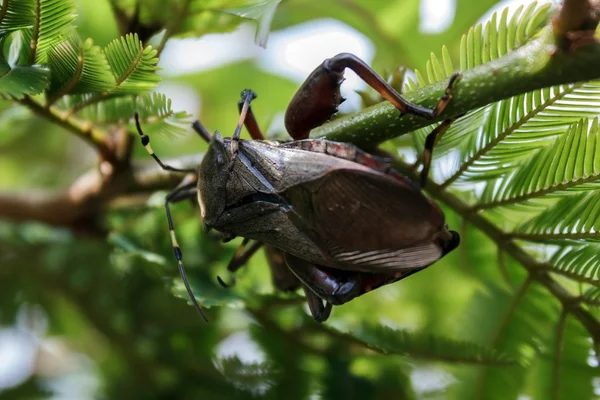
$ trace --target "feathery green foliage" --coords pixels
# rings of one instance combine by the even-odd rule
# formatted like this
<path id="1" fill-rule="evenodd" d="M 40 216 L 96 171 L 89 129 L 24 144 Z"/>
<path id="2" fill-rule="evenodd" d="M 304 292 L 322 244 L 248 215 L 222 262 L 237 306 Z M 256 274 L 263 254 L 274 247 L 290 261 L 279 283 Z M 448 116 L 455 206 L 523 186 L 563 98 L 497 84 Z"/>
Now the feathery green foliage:
<path id="1" fill-rule="evenodd" d="M 381 325 L 364 325 L 357 329 L 353 329 L 351 333 L 339 333 L 354 340 L 358 339 L 370 347 L 376 348 L 387 354 L 398 354 L 411 356 L 417 358 L 437 360 L 460 363 L 471 363 L 487 365 L 514 365 L 515 361 L 506 355 L 471 342 L 454 340 L 444 337 L 437 337 L 433 335 L 421 332 L 413 333 L 394 329 Z"/>
<path id="2" fill-rule="evenodd" d="M 46 68 L 38 66 L 10 66 L 3 57 L 0 57 L 0 97 L 7 99 L 21 99 L 26 95 L 32 95 L 41 93 L 47 87 L 49 80 L 50 71 Z"/>
<path id="3" fill-rule="evenodd" d="M 189 204 L 174 205 L 172 213 L 196 300 L 209 309 L 212 324 L 205 325 L 195 316 L 174 264 L 164 217 L 164 192 L 157 193 L 142 208 L 136 195 L 168 187 L 164 182 L 146 186 L 144 173 L 134 189 L 118 187 L 134 173 L 124 156 L 111 166 L 126 173 L 102 184 L 114 184 L 123 196 L 112 199 L 111 193 L 91 194 L 89 204 L 102 203 L 102 208 L 72 226 L 111 234 L 99 242 L 42 226 L 0 224 L 0 258 L 10 266 L 0 270 L 1 280 L 15 282 L 20 291 L 0 291 L 1 319 L 18 313 L 15 297 L 42 304 L 50 310 L 56 332 L 65 331 L 78 347 L 98 358 L 107 396 L 216 397 L 304 398 L 314 396 L 477 399 L 530 397 L 535 398 L 592 398 L 597 387 L 597 358 L 600 293 L 600 196 L 599 80 L 558 86 L 526 93 L 471 111 L 455 122 L 436 147 L 429 196 L 444 203 L 449 227 L 461 231 L 462 246 L 435 266 L 397 284 L 384 287 L 336 309 L 331 321 L 336 328 L 316 325 L 299 305 L 302 296 L 273 294 L 264 257 L 258 254 L 239 275 L 236 289 L 217 287 L 213 277 L 224 272 L 235 247 L 220 244 L 204 233 Z M 0 11 L 0 37 L 3 41 L 0 71 L 0 97 L 25 105 L 52 123 L 75 132 L 102 151 L 116 143 L 114 132 L 136 133 L 131 116 L 138 109 L 145 133 L 175 135 L 189 131 L 190 114 L 173 110 L 170 98 L 152 91 L 160 81 L 158 57 L 168 39 L 234 30 L 244 18 L 258 21 L 257 40 L 264 44 L 271 23 L 280 28 L 314 17 L 301 14 L 332 6 L 321 1 L 313 8 L 274 0 L 153 0 L 110 2 L 123 36 L 102 47 L 80 38 L 74 27 L 75 2 L 54 0 L 4 1 Z M 532 3 L 511 14 L 505 9 L 422 62 L 425 67 L 404 85 L 407 92 L 449 77 L 458 64 L 463 71 L 506 55 L 537 36 L 553 12 L 551 6 Z M 399 58 L 403 48 L 413 48 L 411 31 L 397 31 L 418 21 L 418 1 L 386 2 L 384 14 L 375 12 L 384 3 L 359 1 L 331 12 L 374 40 L 379 61 Z M 225 104 L 222 93 L 239 92 L 238 84 L 261 84 L 254 110 L 260 121 L 281 113 L 288 83 L 272 89 L 273 76 L 248 62 L 180 78 L 188 88 L 199 89 L 204 103 Z M 414 132 L 412 144 L 400 137 L 384 145 L 395 154 L 419 155 L 431 126 Z M 227 129 L 237 119 L 236 98 L 230 98 L 231 109 L 203 112 L 209 123 Z M 420 374 L 443 372 L 438 388 L 423 388 Z M 254 363 L 227 352 L 230 343 L 257 356 Z M 3 108 L 0 126 L 20 116 Z M 465 14 L 464 4 L 457 4 L 457 21 Z M 250 67 L 260 78 L 242 76 Z M 88 175 L 71 188 L 75 194 Z M 430 35 L 433 42 L 451 35 Z M 26 130 L 33 123 L 20 115 Z M 236 73 L 235 88 L 228 73 Z M 376 97 L 363 93 L 366 103 Z"/>

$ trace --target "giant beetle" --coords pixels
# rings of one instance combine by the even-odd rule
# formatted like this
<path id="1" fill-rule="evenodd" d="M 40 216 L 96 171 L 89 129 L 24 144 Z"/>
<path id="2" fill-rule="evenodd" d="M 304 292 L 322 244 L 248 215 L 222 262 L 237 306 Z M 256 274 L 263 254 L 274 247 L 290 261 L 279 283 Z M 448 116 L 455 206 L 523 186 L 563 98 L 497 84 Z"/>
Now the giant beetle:
<path id="1" fill-rule="evenodd" d="M 142 143 L 148 152 L 163 169 L 196 174 L 196 182 L 184 182 L 165 198 L 165 208 L 174 251 L 185 287 L 196 309 L 207 319 L 194 297 L 185 275 L 181 251 L 176 239 L 169 204 L 188 198 L 197 198 L 204 224 L 222 234 L 225 241 L 239 236 L 245 238 L 228 268 L 232 272 L 238 268 L 262 245 L 266 245 L 276 285 L 287 291 L 303 286 L 311 313 L 317 322 L 328 319 L 333 305 L 343 304 L 375 288 L 404 278 L 427 267 L 457 247 L 459 243 L 459 234 L 448 230 L 443 212 L 437 204 L 424 196 L 421 191 L 426 182 L 436 136 L 447 129 L 452 120 L 446 120 L 429 134 L 426 140 L 420 184 L 415 183 L 392 169 L 385 160 L 367 153 L 351 144 L 308 138 L 311 130 L 329 120 L 343 101 L 340 91 L 344 70 L 349 67 L 403 114 L 412 114 L 430 119 L 441 113 L 450 100 L 453 86 L 460 73 L 452 75 L 444 94 L 433 109 L 408 102 L 366 64 L 354 55 L 343 53 L 325 61 L 313 71 L 292 99 L 285 116 L 286 129 L 294 141 L 265 141 L 249 104 L 257 96 L 250 90 L 244 90 L 239 105 L 240 118 L 231 138 L 223 138 L 218 131 L 213 135 L 197 120 L 193 125 L 196 132 L 210 145 L 198 169 L 179 169 L 163 164 L 150 147 L 150 139 L 142 130 L 136 112 L 136 124 Z M 242 126 L 246 127 L 253 140 L 240 140 Z M 257 241 L 245 250 L 249 240 Z"/>

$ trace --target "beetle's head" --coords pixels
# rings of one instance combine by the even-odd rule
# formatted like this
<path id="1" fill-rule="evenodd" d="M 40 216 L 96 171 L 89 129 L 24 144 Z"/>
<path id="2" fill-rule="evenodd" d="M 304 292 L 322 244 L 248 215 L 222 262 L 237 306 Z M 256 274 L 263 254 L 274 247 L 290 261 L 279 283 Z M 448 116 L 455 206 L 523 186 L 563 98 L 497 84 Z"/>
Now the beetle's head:
<path id="1" fill-rule="evenodd" d="M 217 130 L 210 140 L 208 149 L 197 171 L 198 177 L 197 185 L 198 191 L 198 199 L 203 220 L 208 227 L 212 226 L 213 224 L 223 211 L 226 203 L 226 186 L 229 173 L 228 167 L 230 156 L 228 151 L 225 146 L 223 139 Z"/>

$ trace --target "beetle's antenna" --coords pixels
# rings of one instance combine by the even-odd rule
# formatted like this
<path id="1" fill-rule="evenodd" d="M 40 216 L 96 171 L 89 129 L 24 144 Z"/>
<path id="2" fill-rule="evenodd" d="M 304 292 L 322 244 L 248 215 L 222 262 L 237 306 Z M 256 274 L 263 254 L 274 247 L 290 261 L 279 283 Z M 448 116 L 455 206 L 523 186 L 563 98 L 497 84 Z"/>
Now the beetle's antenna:
<path id="1" fill-rule="evenodd" d="M 241 95 L 243 103 L 240 111 L 240 115 L 238 123 L 235 129 L 230 142 L 231 158 L 229 169 L 231 171 L 233 167 L 235 160 L 237 156 L 238 148 L 241 132 L 243 126 L 250 106 L 251 101 L 257 97 L 256 93 L 250 89 L 246 89 L 242 91 Z"/>
<path id="2" fill-rule="evenodd" d="M 190 173 L 194 173 L 197 171 L 192 168 L 188 169 L 184 169 L 173 167 L 169 165 L 163 163 L 153 151 L 150 145 L 150 139 L 148 135 L 144 134 L 141 127 L 139 116 L 139 112 L 135 109 L 134 115 L 136 127 L 142 143 L 146 150 L 150 155 L 160 166 L 164 170 L 178 172 Z"/>

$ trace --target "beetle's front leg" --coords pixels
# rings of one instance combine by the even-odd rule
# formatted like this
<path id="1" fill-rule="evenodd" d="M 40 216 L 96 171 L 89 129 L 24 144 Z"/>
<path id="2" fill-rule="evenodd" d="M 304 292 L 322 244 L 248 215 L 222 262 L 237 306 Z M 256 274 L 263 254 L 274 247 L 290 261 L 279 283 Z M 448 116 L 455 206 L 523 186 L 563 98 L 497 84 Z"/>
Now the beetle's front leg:
<path id="1" fill-rule="evenodd" d="M 319 126 L 331 118 L 333 114 L 337 112 L 338 106 L 345 100 L 341 97 L 340 86 L 343 80 L 344 69 L 348 68 L 352 70 L 384 98 L 391 103 L 402 113 L 415 115 L 430 119 L 440 114 L 451 99 L 451 94 L 455 81 L 461 76 L 458 72 L 451 76 L 446 90 L 434 108 L 428 108 L 412 103 L 405 99 L 364 62 L 354 55 L 347 53 L 341 53 L 332 58 L 326 60 L 312 72 L 297 92 L 291 101 L 286 112 L 285 124 L 289 134 L 295 139 L 305 139 L 309 137 L 310 130 Z"/>

